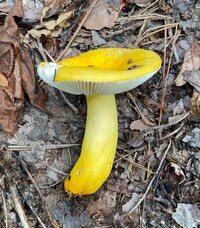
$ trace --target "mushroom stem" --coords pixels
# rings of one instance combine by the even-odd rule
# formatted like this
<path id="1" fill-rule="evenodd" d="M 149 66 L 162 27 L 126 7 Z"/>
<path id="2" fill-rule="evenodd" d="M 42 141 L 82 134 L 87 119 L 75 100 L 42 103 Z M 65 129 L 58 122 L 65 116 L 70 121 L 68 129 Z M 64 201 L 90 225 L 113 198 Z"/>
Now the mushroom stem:
<path id="1" fill-rule="evenodd" d="M 91 194 L 97 191 L 105 181 L 109 175 L 112 168 L 117 145 L 118 134 L 118 130 L 117 111 L 115 97 L 114 95 L 95 95 L 87 97 L 87 116 L 85 133 L 83 141 L 81 153 L 79 158 L 71 172 L 68 178 L 65 180 L 64 187 L 67 192 L 80 195 L 86 195 Z"/>

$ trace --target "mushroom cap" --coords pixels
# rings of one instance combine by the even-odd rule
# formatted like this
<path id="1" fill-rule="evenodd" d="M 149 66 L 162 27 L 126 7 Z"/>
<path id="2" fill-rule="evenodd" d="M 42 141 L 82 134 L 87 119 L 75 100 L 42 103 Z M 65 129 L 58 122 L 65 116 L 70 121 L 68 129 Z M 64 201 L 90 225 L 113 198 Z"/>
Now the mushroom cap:
<path id="1" fill-rule="evenodd" d="M 147 50 L 141 49 L 111 48 L 104 48 L 102 49 L 92 50 L 75 57 L 69 58 L 56 63 L 49 63 L 43 62 L 38 67 L 38 74 L 47 83 L 61 90 L 74 94 L 83 94 L 87 95 L 104 94 L 115 94 L 127 91 L 138 86 L 147 80 L 159 70 L 161 66 L 161 59 L 155 52 Z"/>

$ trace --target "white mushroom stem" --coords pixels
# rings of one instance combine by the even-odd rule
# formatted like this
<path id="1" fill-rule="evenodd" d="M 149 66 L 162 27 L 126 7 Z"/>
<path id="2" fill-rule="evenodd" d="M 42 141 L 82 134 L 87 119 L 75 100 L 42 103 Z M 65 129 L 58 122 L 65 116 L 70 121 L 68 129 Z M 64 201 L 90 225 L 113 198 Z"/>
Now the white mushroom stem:
<path id="1" fill-rule="evenodd" d="M 118 133 L 118 128 L 117 113 L 115 97 L 114 95 L 95 95 L 87 97 L 87 116 L 85 133 L 83 141 L 82 146 L 81 154 L 79 158 L 71 172 L 69 178 L 66 179 L 64 184 L 66 191 L 74 194 L 85 195 L 91 194 L 97 191 L 100 187 L 105 181 L 109 175 L 112 168 L 117 145 Z"/>

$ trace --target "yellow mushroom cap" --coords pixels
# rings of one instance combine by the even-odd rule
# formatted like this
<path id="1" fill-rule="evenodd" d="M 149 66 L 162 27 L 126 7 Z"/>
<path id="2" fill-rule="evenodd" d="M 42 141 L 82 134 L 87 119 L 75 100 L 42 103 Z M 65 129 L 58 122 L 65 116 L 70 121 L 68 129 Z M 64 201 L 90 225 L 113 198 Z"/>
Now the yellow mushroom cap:
<path id="1" fill-rule="evenodd" d="M 61 90 L 74 94 L 83 94 L 87 95 L 102 94 L 115 94 L 127 91 L 138 86 L 147 80 L 159 70 L 161 66 L 161 59 L 155 52 L 147 50 L 141 49 L 111 48 L 104 48 L 87 52 L 75 57 L 69 58 L 56 63 L 41 63 L 38 67 L 38 73 L 41 78 L 49 84 Z"/>

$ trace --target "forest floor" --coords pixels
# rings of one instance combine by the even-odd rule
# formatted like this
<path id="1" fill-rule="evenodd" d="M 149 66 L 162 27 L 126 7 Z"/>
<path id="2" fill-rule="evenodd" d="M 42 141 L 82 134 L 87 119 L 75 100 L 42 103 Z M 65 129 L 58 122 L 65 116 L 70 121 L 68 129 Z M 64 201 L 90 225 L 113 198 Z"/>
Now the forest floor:
<path id="1" fill-rule="evenodd" d="M 63 227 L 68 228 L 91 227 L 180 227 L 191 228 L 200 226 L 200 102 L 200 2 L 193 0 L 174 0 L 170 1 L 132 0 L 117 1 L 111 0 L 88 1 L 78 0 L 48 0 L 24 1 L 16 0 L 15 4 L 11 1 L 1 1 L 0 6 L 0 125 L 0 215 L 0 227 Z M 142 48 L 154 51 L 162 58 L 162 67 L 152 78 L 140 86 L 130 91 L 116 95 L 119 129 L 118 145 L 112 172 L 104 184 L 95 194 L 87 196 L 70 196 L 64 191 L 63 182 L 79 157 L 84 133 L 86 117 L 86 100 L 84 95 L 74 95 L 63 93 L 41 81 L 37 75 L 36 67 L 42 61 L 54 61 L 74 56 L 87 51 L 106 47 Z"/>

